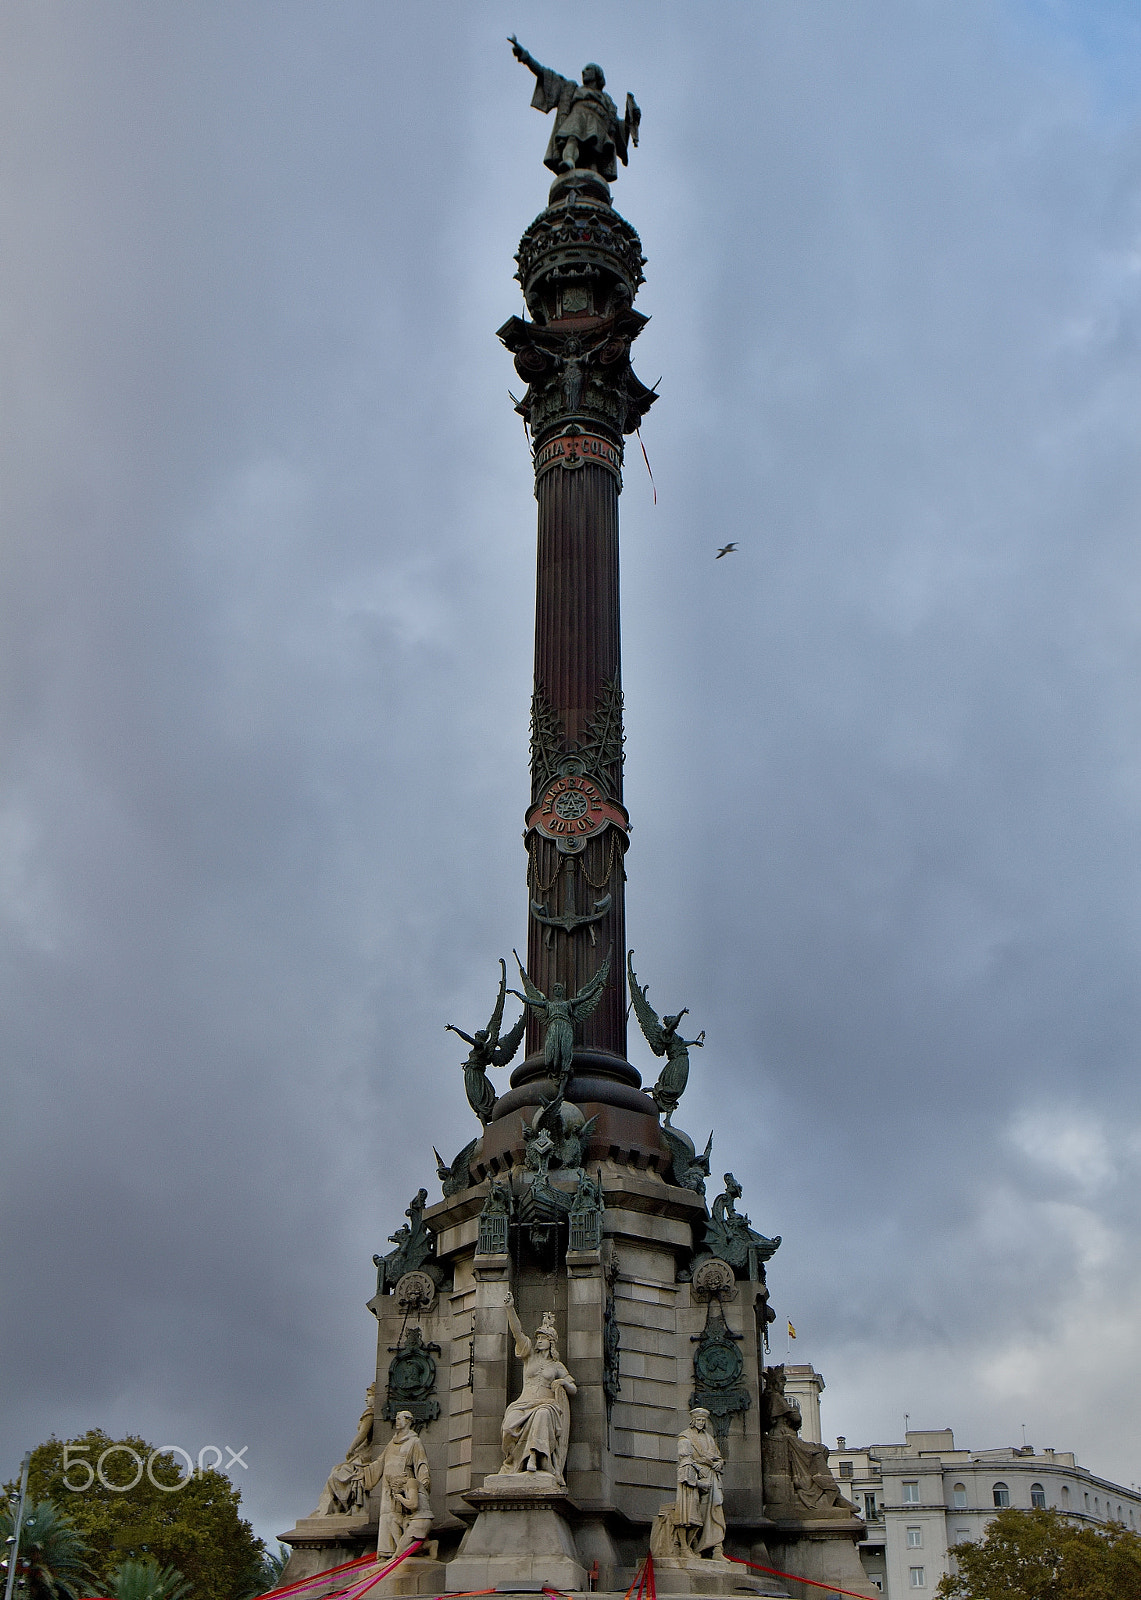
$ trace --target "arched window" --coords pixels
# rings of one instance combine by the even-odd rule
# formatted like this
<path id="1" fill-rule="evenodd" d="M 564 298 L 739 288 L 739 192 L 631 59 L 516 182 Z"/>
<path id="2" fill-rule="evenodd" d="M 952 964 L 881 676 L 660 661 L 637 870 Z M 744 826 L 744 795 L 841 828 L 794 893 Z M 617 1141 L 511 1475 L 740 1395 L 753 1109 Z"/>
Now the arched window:
<path id="1" fill-rule="evenodd" d="M 1094 1503 L 1094 1512 L 1095 1516 L 1100 1516 L 1100 1502 L 1099 1498 L 1095 1496 Z"/>
<path id="2" fill-rule="evenodd" d="M 954 1508 L 959 1509 L 965 1509 L 967 1506 L 967 1492 L 964 1483 L 955 1483 L 952 1490 Z"/>
<path id="3" fill-rule="evenodd" d="M 1007 1484 L 1003 1482 L 996 1482 L 993 1486 L 993 1503 L 996 1508 L 1004 1508 L 1009 1507 L 1010 1503 L 1009 1489 Z"/>
<path id="4" fill-rule="evenodd" d="M 1036 1482 L 1032 1483 L 1030 1492 L 1031 1498 L 1031 1505 L 1033 1508 L 1044 1509 L 1046 1506 L 1046 1496 L 1044 1486 L 1040 1483 Z"/>
<path id="5" fill-rule="evenodd" d="M 1061 1505 L 1063 1510 L 1068 1510 L 1070 1505 L 1070 1492 L 1069 1487 L 1064 1485 L 1061 1490 Z"/>

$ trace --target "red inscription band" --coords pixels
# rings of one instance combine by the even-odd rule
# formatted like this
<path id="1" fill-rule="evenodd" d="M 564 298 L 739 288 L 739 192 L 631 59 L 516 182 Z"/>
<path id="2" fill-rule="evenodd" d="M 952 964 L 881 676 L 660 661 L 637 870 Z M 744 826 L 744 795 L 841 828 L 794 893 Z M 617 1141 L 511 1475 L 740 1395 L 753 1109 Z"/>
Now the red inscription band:
<path id="1" fill-rule="evenodd" d="M 526 819 L 527 830 L 536 829 L 546 837 L 556 840 L 572 836 L 591 837 L 611 824 L 626 832 L 629 825 L 624 810 L 606 798 L 595 783 L 585 776 L 570 774 L 554 780 L 543 795 L 528 811 Z"/>
<path id="2" fill-rule="evenodd" d="M 622 463 L 622 450 L 609 441 L 596 435 L 579 432 L 572 434 L 562 434 L 544 443 L 535 454 L 535 475 L 540 475 L 556 465 L 571 468 L 587 464 L 603 465 L 619 475 Z"/>

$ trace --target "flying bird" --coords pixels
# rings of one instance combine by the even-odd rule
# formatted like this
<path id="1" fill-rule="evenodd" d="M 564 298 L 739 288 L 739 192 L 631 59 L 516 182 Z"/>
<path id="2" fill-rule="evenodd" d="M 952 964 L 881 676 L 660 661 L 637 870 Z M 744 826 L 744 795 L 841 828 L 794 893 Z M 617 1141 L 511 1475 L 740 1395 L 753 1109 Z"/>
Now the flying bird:
<path id="1" fill-rule="evenodd" d="M 730 542 L 718 550 L 715 559 L 720 559 L 724 556 L 736 550 L 737 546 L 736 542 Z"/>

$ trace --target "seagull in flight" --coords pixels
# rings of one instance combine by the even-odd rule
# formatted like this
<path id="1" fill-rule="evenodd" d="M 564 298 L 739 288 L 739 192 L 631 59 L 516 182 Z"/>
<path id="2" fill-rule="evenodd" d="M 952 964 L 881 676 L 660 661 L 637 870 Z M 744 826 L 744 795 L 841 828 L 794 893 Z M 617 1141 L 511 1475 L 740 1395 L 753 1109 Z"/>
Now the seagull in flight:
<path id="1" fill-rule="evenodd" d="M 736 551 L 737 547 L 736 542 L 730 542 L 718 550 L 715 559 L 720 559 L 729 553 Z"/>

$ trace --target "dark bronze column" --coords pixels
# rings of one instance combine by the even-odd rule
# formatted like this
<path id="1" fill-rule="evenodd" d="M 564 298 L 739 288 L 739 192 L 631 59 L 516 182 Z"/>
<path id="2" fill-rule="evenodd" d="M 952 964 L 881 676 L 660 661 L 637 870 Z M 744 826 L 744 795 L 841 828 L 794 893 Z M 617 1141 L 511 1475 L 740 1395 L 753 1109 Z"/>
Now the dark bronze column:
<path id="1" fill-rule="evenodd" d="M 597 173 L 574 171 L 555 179 L 548 206 L 524 234 L 516 261 L 531 321 L 513 317 L 499 332 L 528 388 L 518 406 L 532 437 L 538 516 L 534 687 L 531 746 L 532 799 L 525 826 L 529 915 L 526 966 L 531 981 L 546 995 L 576 996 L 609 959 L 607 980 L 596 1009 L 576 1026 L 575 1073 L 569 1097 L 577 1101 L 609 1081 L 623 1105 L 641 1081 L 626 1059 L 624 864 L 629 821 L 623 805 L 618 512 L 624 436 L 634 431 L 655 397 L 631 371 L 630 346 L 647 319 L 632 309 L 644 264 L 638 235 L 610 205 L 609 186 Z M 527 1058 L 511 1077 L 514 1087 L 543 1081 L 542 1024 L 531 1020 Z"/>

